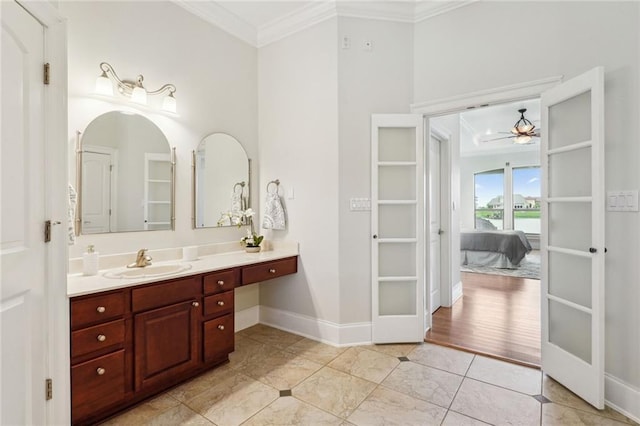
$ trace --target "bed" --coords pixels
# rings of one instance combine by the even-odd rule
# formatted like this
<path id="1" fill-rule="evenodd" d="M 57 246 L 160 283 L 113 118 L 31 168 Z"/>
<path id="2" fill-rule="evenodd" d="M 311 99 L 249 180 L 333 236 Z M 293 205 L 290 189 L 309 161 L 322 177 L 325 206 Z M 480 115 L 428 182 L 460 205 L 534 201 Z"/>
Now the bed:
<path id="1" fill-rule="evenodd" d="M 518 267 L 523 258 L 530 252 L 532 248 L 524 232 L 515 230 L 463 230 L 461 233 L 461 265 L 475 265 L 514 269 Z"/>

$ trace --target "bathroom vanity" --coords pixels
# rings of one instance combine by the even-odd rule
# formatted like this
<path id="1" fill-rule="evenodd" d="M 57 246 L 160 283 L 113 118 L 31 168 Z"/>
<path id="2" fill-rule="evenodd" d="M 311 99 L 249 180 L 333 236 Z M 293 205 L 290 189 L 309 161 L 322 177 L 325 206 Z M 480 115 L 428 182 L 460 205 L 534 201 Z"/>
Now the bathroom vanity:
<path id="1" fill-rule="evenodd" d="M 70 301 L 71 347 L 71 382 L 72 424 L 95 423 L 228 360 L 228 356 L 234 349 L 234 288 L 255 283 L 297 272 L 297 245 L 295 250 L 275 250 L 254 254 L 240 252 L 208 256 L 190 263 L 191 268 L 167 278 L 141 276 L 133 279 L 106 277 L 107 273 L 92 277 L 70 276 L 68 286 Z"/>

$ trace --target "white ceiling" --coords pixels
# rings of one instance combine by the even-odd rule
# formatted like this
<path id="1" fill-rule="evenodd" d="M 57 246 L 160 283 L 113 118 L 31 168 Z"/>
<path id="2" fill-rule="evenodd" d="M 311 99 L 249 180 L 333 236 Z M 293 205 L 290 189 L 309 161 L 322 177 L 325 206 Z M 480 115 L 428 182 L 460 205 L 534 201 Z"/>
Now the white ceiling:
<path id="1" fill-rule="evenodd" d="M 520 118 L 519 109 L 526 108 L 525 117 L 529 120 L 539 129 L 540 123 L 540 102 L 538 98 L 522 101 L 478 108 L 460 113 L 461 137 L 461 143 L 460 148 L 462 156 L 479 155 L 518 151 L 539 150 L 539 138 L 534 138 L 530 144 L 522 145 L 514 144 L 511 138 L 487 142 L 487 140 L 509 136 L 508 132 Z"/>

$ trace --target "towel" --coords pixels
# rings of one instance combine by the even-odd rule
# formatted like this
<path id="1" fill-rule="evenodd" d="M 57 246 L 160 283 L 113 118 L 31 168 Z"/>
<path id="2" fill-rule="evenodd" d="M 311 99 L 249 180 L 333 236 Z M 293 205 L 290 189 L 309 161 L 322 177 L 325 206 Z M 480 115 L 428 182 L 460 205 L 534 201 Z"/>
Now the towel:
<path id="1" fill-rule="evenodd" d="M 262 224 L 262 228 L 267 229 L 284 230 L 286 225 L 285 218 L 285 213 L 279 196 L 277 192 L 268 192 L 266 199 L 263 219 Z"/>
<path id="2" fill-rule="evenodd" d="M 76 240 L 75 229 L 76 208 L 77 202 L 77 193 L 71 184 L 68 184 L 69 201 L 68 208 L 68 245 L 74 245 Z"/>
<path id="3" fill-rule="evenodd" d="M 240 192 L 241 193 L 234 192 L 231 197 L 231 212 L 236 215 L 240 213 L 243 209 L 242 206 L 243 202 L 242 198 L 242 193 Z"/>

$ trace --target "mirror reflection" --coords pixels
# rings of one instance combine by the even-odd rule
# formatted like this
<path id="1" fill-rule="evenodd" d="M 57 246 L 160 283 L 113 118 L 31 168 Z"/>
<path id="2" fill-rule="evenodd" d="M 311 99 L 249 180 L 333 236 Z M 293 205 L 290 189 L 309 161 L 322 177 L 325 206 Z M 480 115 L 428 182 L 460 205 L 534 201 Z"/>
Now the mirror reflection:
<path id="1" fill-rule="evenodd" d="M 245 210 L 250 207 L 250 164 L 246 153 L 240 142 L 230 135 L 222 133 L 215 133 L 203 138 L 194 154 L 194 181 L 195 185 L 194 204 L 195 215 L 194 220 L 194 228 L 225 226 L 232 226 L 228 214 L 234 212 Z"/>
<path id="2" fill-rule="evenodd" d="M 174 158 L 167 139 L 160 129 L 152 122 L 141 115 L 116 111 L 112 111 L 99 116 L 89 123 L 79 143 L 78 165 L 79 169 L 78 191 L 80 195 L 78 215 L 82 234 L 152 230 L 166 230 L 173 229 L 174 205 Z"/>

